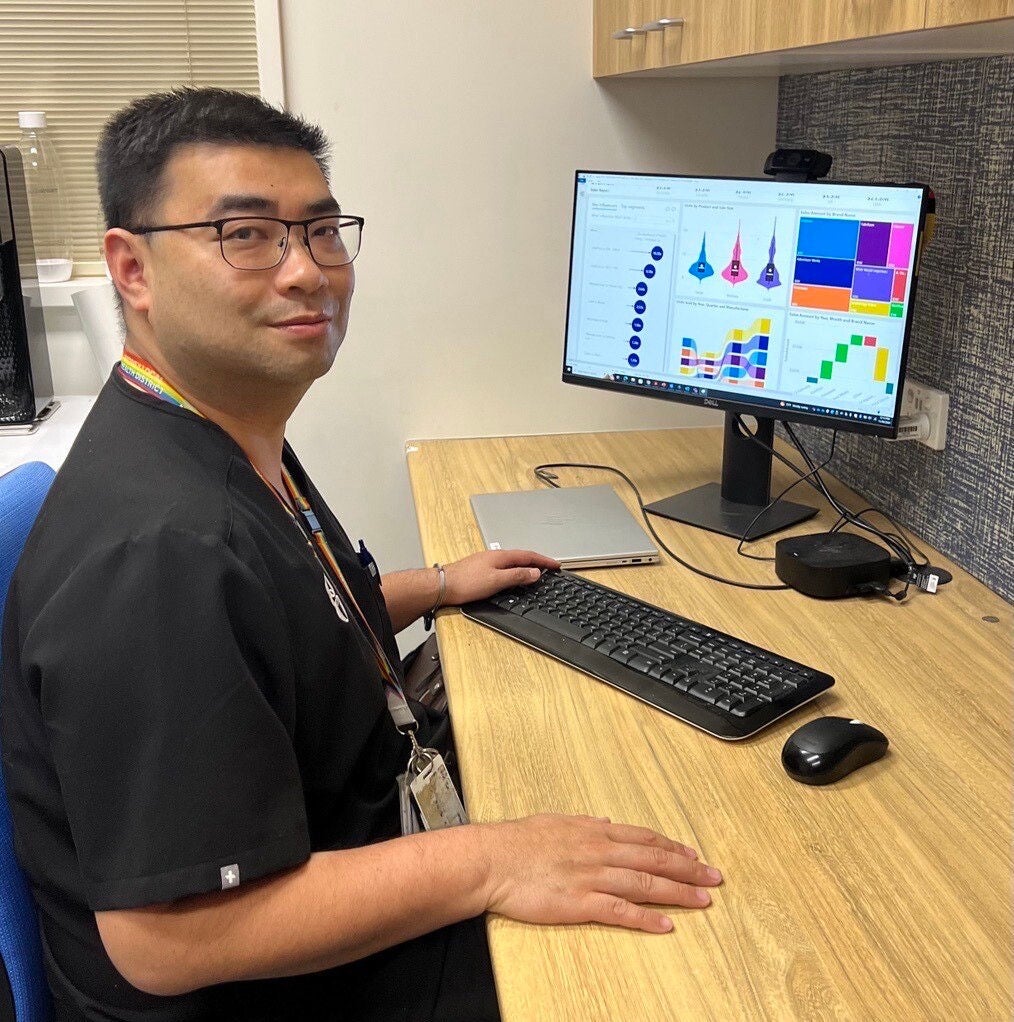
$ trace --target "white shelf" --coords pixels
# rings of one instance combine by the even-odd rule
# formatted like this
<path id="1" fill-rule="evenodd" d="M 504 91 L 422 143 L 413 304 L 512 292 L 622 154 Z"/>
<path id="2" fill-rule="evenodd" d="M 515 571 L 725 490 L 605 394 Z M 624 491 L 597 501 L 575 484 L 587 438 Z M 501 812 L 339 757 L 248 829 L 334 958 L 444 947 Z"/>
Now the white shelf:
<path id="1" fill-rule="evenodd" d="M 39 285 L 44 308 L 73 307 L 72 297 L 74 293 L 108 283 L 106 276 L 75 277 L 67 281 L 56 283 L 43 283 Z"/>

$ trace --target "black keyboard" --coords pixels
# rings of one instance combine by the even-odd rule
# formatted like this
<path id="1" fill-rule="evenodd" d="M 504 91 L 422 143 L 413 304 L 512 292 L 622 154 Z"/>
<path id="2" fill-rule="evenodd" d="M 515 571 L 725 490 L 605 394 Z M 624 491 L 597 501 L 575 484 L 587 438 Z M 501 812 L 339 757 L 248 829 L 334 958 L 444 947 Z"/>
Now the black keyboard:
<path id="1" fill-rule="evenodd" d="M 734 637 L 567 572 L 546 572 L 536 584 L 503 591 L 489 599 L 463 605 L 462 614 L 578 669 L 721 739 L 736 740 L 751 736 L 834 685 L 832 677 Z"/>

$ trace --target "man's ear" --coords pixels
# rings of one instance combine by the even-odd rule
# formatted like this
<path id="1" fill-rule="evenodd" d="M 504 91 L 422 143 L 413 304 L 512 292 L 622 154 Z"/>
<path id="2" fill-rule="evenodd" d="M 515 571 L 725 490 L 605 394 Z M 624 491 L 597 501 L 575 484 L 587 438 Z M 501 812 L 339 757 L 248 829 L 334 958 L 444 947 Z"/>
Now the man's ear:
<path id="1" fill-rule="evenodd" d="M 125 316 L 131 311 L 146 318 L 151 306 L 151 296 L 149 284 L 149 247 L 143 236 L 133 234 L 120 228 L 112 228 L 105 233 L 103 245 L 104 255 L 111 278 L 123 302 Z"/>

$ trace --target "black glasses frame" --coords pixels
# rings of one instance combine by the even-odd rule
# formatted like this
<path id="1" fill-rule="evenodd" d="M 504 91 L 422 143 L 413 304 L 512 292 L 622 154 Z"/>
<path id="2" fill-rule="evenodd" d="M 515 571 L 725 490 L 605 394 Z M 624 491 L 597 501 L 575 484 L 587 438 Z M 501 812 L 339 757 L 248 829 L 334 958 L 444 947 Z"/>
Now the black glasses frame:
<path id="1" fill-rule="evenodd" d="M 301 220 L 288 220 L 276 217 L 252 215 L 227 217 L 215 220 L 171 225 L 142 225 L 129 230 L 134 234 L 146 234 L 209 227 L 216 228 L 223 261 L 234 268 L 254 272 L 277 267 L 282 262 L 289 246 L 289 238 L 293 227 L 302 227 L 305 246 L 316 264 L 324 268 L 332 268 L 351 264 L 359 253 L 361 246 L 361 235 L 366 222 L 363 217 L 340 213 L 334 213 Z M 269 266 L 254 270 L 247 267 L 237 267 L 225 256 L 223 228 L 227 223 L 257 220 L 279 223 L 287 227 L 286 244 L 281 248 L 277 262 Z M 314 254 L 310 242 L 309 227 L 317 222 L 338 219 L 339 227 L 357 224 L 360 232 L 360 248 L 347 262 L 331 264 L 321 263 Z"/>

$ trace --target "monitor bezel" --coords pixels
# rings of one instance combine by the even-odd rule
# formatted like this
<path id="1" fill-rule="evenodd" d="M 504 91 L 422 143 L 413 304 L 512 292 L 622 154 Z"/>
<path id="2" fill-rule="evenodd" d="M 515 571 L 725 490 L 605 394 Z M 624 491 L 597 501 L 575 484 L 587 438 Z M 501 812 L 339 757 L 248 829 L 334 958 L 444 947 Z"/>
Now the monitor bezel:
<path id="1" fill-rule="evenodd" d="M 568 266 L 568 283 L 561 376 L 563 383 L 708 408 L 720 411 L 825 427 L 859 434 L 891 438 L 897 437 L 901 413 L 903 387 L 906 376 L 910 342 L 930 191 L 929 187 L 920 183 L 832 181 L 821 179 L 811 182 L 781 182 L 771 177 L 708 175 L 628 171 L 610 171 L 577 169 L 574 174 L 571 233 Z M 579 177 L 588 174 L 623 177 L 760 182 L 766 184 L 795 183 L 840 185 L 862 187 L 886 187 L 920 190 L 921 200 L 917 228 L 917 238 L 901 353 L 897 396 L 892 422 L 888 424 L 864 422 L 846 417 L 738 401 L 723 394 L 699 395 L 657 390 L 633 384 L 581 376 L 567 372 L 567 355 L 573 283 L 573 264 Z"/>

